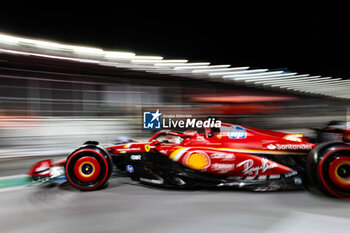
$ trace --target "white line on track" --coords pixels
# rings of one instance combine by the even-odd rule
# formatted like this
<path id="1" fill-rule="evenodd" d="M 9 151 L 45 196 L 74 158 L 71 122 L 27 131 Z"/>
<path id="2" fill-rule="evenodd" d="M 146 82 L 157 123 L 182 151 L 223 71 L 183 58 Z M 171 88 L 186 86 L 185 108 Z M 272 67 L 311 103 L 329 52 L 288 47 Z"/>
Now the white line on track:
<path id="1" fill-rule="evenodd" d="M 0 193 L 3 192 L 11 191 L 15 191 L 23 189 L 25 189 L 27 185 L 24 185 L 20 186 L 12 187 L 0 189 Z"/>
<path id="2" fill-rule="evenodd" d="M 10 179 L 14 178 L 27 177 L 27 175 L 25 174 L 20 174 L 18 175 L 4 176 L 0 177 L 0 180 Z"/>

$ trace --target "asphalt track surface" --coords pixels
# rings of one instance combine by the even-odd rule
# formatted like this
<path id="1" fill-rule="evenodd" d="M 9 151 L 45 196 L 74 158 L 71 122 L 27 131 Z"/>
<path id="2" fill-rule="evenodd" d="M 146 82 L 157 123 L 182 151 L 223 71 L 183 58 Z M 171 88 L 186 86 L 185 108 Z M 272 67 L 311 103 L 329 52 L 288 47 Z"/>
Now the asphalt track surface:
<path id="1" fill-rule="evenodd" d="M 42 232 L 48 233 L 63 232 L 71 233 L 80 232 L 151 232 L 155 233 L 162 232 L 172 233 L 179 232 L 273 232 L 313 232 L 324 233 L 349 232 L 350 226 L 350 202 L 317 196 L 304 191 L 259 193 L 225 190 L 208 190 L 182 191 L 154 188 L 131 182 L 128 178 L 114 178 L 110 180 L 108 187 L 98 191 L 84 192 L 76 190 L 67 183 L 62 181 L 53 186 L 45 186 L 37 184 L 15 183 L 10 187 L 0 187 L 0 232 L 10 233 L 15 232 L 37 233 Z M 21 171 L 38 159 L 28 159 L 17 161 L 1 161 L 0 181 L 23 178 L 13 174 Z"/>

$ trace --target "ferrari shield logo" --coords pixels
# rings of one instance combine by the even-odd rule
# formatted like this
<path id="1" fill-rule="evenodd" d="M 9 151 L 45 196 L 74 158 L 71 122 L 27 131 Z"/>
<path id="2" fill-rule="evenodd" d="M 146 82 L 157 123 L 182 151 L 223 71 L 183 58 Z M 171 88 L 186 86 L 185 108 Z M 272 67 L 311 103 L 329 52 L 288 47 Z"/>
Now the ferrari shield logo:
<path id="1" fill-rule="evenodd" d="M 147 153 L 148 152 L 150 151 L 150 145 L 145 145 L 145 149 Z"/>

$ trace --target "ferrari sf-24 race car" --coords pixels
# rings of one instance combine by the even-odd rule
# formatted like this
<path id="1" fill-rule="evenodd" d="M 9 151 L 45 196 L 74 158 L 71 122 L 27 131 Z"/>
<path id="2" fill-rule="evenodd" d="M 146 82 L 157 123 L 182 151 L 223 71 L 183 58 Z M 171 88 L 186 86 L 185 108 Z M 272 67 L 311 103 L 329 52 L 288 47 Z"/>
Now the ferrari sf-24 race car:
<path id="1" fill-rule="evenodd" d="M 227 187 L 255 191 L 293 190 L 298 189 L 316 190 L 320 193 L 335 197 L 346 199 L 350 199 L 350 145 L 343 142 L 329 142 L 318 145 L 310 142 L 301 134 L 291 134 L 230 124 L 222 123 L 221 128 L 205 128 L 204 133 L 191 130 L 183 132 L 165 130 L 157 132 L 146 142 L 136 142 L 131 140 L 124 142 L 117 141 L 113 146 L 102 147 L 97 141 L 88 141 L 70 154 L 66 159 L 55 163 L 50 160 L 45 160 L 37 163 L 28 171 L 33 180 L 52 181 L 59 177 L 65 176 L 70 184 L 79 190 L 95 190 L 105 186 L 112 173 L 123 176 L 129 176 L 132 180 L 154 186 L 173 188 L 212 188 Z"/>

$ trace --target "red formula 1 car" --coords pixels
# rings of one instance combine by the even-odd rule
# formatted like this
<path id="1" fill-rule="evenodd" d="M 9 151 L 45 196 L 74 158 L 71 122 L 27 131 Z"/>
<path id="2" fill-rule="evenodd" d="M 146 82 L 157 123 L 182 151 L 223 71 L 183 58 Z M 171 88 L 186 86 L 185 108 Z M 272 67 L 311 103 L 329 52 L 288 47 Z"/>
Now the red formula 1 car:
<path id="1" fill-rule="evenodd" d="M 331 142 L 319 145 L 311 143 L 301 134 L 290 134 L 223 123 L 220 128 L 206 128 L 204 134 L 193 131 L 178 132 L 174 131 L 160 131 L 153 135 L 148 142 L 119 142 L 112 146 L 102 147 L 96 141 L 89 141 L 70 154 L 66 160 L 52 164 L 50 160 L 41 161 L 32 167 L 28 174 L 35 180 L 53 180 L 58 177 L 65 175 L 68 181 L 75 187 L 82 190 L 93 190 L 103 187 L 111 176 L 112 170 L 117 174 L 130 176 L 132 180 L 155 186 L 180 188 L 213 187 L 229 187 L 255 191 L 267 191 L 300 189 L 306 187 L 312 190 L 319 190 L 328 195 L 346 199 L 350 198 L 350 146 L 342 142 Z"/>

